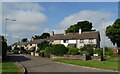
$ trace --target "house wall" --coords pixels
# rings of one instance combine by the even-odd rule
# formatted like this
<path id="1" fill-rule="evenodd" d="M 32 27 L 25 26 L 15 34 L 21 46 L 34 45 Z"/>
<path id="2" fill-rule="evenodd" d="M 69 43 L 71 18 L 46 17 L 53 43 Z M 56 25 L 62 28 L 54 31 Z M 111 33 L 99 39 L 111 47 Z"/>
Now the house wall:
<path id="1" fill-rule="evenodd" d="M 68 40 L 68 42 L 66 43 L 64 43 L 64 39 L 63 41 L 62 39 L 60 44 L 62 44 L 66 46 L 68 46 L 68 44 L 76 44 L 76 40 Z"/>
<path id="2" fill-rule="evenodd" d="M 84 39 L 84 42 L 82 44 L 79 39 L 78 41 L 77 39 L 77 48 L 80 48 L 84 46 L 85 45 L 89 44 L 93 44 L 96 45 L 97 43 L 97 39 L 91 39 L 94 41 L 91 43 L 89 41 L 89 39 Z"/>
<path id="3" fill-rule="evenodd" d="M 54 44 L 60 44 L 61 40 L 55 40 L 51 43 Z"/>
<path id="4" fill-rule="evenodd" d="M 31 49 L 29 48 L 35 47 L 35 49 L 38 49 L 38 45 L 36 44 L 31 44 L 33 45 L 28 44 L 27 47 L 29 51 Z"/>

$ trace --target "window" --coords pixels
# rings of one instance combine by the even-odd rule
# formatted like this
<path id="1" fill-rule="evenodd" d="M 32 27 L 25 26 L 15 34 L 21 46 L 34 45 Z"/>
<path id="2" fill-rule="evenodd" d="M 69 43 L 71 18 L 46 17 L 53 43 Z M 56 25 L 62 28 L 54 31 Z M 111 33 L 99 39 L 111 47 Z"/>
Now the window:
<path id="1" fill-rule="evenodd" d="M 84 43 L 84 40 L 82 39 L 81 38 L 80 43 Z"/>
<path id="2" fill-rule="evenodd" d="M 93 39 L 89 39 L 89 43 L 93 43 Z"/>
<path id="3" fill-rule="evenodd" d="M 64 43 L 68 43 L 68 40 L 63 40 Z"/>

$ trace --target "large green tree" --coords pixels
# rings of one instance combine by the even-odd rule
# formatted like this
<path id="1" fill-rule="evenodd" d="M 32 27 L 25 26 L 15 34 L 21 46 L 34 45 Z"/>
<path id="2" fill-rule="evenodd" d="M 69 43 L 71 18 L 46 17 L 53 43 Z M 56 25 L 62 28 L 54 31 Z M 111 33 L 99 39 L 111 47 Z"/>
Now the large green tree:
<path id="1" fill-rule="evenodd" d="M 27 38 L 23 38 L 22 41 L 23 42 L 27 42 L 29 40 Z"/>
<path id="2" fill-rule="evenodd" d="M 72 33 L 79 32 L 80 27 L 82 31 L 82 32 L 87 31 L 91 31 L 93 26 L 92 27 L 92 23 L 88 21 L 82 21 L 80 22 L 79 22 L 76 24 L 70 26 L 66 31 L 68 33 Z"/>
<path id="3" fill-rule="evenodd" d="M 32 38 L 37 39 L 45 39 L 49 37 L 51 35 L 48 33 L 44 33 L 40 35 L 36 35 Z"/>
<path id="4" fill-rule="evenodd" d="M 116 44 L 118 48 L 119 46 L 120 48 L 120 18 L 116 20 L 113 25 L 107 27 L 106 30 L 106 36 L 111 40 L 114 45 Z"/>

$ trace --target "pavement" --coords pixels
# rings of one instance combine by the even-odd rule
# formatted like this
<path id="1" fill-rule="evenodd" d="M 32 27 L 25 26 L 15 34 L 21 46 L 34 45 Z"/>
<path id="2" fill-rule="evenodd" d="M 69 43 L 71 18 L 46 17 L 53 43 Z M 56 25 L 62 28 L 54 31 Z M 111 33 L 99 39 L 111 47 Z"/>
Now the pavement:
<path id="1" fill-rule="evenodd" d="M 77 66 L 66 64 L 53 62 L 50 58 L 46 58 L 38 57 L 33 56 L 24 54 L 9 54 L 9 59 L 13 61 L 13 62 L 17 62 L 18 61 L 19 62 L 27 69 L 28 73 L 31 72 L 114 72 L 110 70 L 99 69 L 87 67 Z"/>

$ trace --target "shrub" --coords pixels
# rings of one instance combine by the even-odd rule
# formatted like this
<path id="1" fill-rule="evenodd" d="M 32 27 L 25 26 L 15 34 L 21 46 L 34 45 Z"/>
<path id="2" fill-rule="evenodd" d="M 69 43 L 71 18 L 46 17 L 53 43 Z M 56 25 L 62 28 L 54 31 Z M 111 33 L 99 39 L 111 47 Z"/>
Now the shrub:
<path id="1" fill-rule="evenodd" d="M 57 45 L 53 45 L 52 48 L 52 52 L 50 52 L 54 55 L 58 56 L 62 56 L 68 52 L 68 50 L 64 45 L 60 44 L 55 44 Z"/>
<path id="2" fill-rule="evenodd" d="M 16 46 L 15 45 L 14 50 L 18 50 L 19 52 L 20 48 L 19 48 Z"/>
<path id="3" fill-rule="evenodd" d="M 120 54 L 120 49 L 118 49 L 118 54 Z"/>
<path id="4" fill-rule="evenodd" d="M 98 54 L 98 56 L 101 56 L 103 52 L 103 49 L 101 48 L 96 48 L 98 49 L 94 49 L 94 54 Z"/>
<path id="5" fill-rule="evenodd" d="M 79 53 L 79 49 L 74 47 L 67 47 L 68 49 L 68 54 L 74 55 L 78 55 Z"/>
<path id="6" fill-rule="evenodd" d="M 83 51 L 87 51 L 86 52 L 87 55 L 91 55 L 92 57 L 93 53 L 93 45 L 85 45 L 79 50 Z"/>
<path id="7" fill-rule="evenodd" d="M 45 50 L 44 55 L 45 53 L 45 56 L 49 57 L 51 53 L 51 49 L 53 48 L 49 47 L 46 47 Z"/>
<path id="8" fill-rule="evenodd" d="M 39 44 L 38 45 L 39 49 L 45 50 L 44 49 L 49 46 L 50 46 L 50 43 L 48 41 L 44 41 Z"/>
<path id="9" fill-rule="evenodd" d="M 107 47 L 105 47 L 105 55 L 112 55 L 113 53 L 112 49 Z"/>

